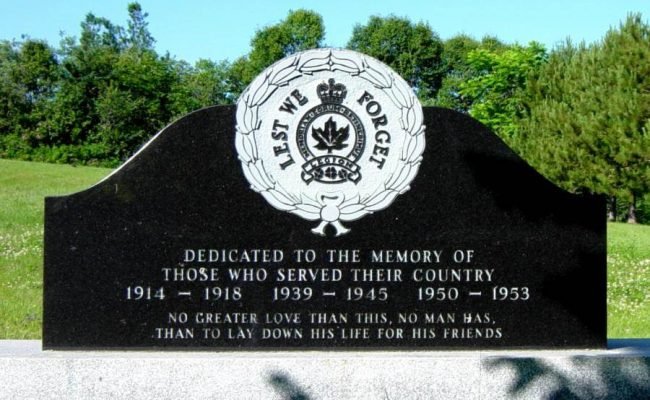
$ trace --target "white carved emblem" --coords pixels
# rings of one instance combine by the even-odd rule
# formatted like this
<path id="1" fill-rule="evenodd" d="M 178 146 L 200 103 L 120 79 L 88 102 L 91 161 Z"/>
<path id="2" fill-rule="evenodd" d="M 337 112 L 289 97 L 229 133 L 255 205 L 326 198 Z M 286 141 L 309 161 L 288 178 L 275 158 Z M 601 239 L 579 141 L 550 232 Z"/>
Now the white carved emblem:
<path id="1" fill-rule="evenodd" d="M 417 174 L 425 144 L 423 117 L 420 103 L 406 82 L 386 65 L 371 57 L 350 50 L 318 49 L 295 54 L 277 62 L 262 72 L 240 96 L 237 106 L 236 147 L 244 174 L 254 190 L 262 195 L 273 207 L 320 223 L 311 231 L 324 236 L 327 224 L 333 225 L 337 236 L 349 232 L 341 221 L 351 221 L 388 207 L 397 196 L 409 190 L 411 182 Z"/>

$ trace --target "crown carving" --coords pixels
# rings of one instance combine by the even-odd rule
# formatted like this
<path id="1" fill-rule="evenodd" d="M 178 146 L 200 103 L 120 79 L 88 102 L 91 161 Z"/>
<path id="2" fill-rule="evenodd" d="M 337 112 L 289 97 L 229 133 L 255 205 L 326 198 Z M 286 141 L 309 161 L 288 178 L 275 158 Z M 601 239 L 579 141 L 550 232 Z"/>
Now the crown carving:
<path id="1" fill-rule="evenodd" d="M 346 96 L 347 92 L 346 86 L 340 83 L 335 83 L 335 79 L 329 79 L 327 83 L 323 82 L 317 86 L 317 94 L 323 103 L 341 104 Z"/>

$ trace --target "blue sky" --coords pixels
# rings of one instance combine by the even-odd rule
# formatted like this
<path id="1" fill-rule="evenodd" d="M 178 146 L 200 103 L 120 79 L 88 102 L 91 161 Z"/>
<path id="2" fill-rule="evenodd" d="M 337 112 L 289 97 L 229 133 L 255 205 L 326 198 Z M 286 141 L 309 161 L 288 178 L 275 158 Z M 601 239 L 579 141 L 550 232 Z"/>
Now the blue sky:
<path id="1" fill-rule="evenodd" d="M 149 15 L 149 28 L 156 40 L 156 49 L 161 53 L 168 52 L 177 58 L 193 62 L 200 58 L 232 60 L 248 52 L 250 40 L 256 30 L 282 20 L 290 9 L 307 8 L 322 14 L 326 30 L 325 44 L 336 47 L 345 46 L 356 24 L 365 24 L 371 15 L 394 15 L 406 17 L 415 22 L 426 21 L 444 40 L 461 32 L 479 38 L 487 34 L 494 35 L 507 42 L 527 43 L 535 39 L 550 48 L 569 37 L 578 42 L 583 40 L 590 42 L 600 39 L 609 28 L 617 25 L 630 12 L 641 12 L 645 20 L 650 19 L 650 0 L 587 1 L 582 0 L 507 1 L 431 0 L 425 1 L 397 0 L 352 1 L 346 0 L 293 1 L 289 0 L 262 1 L 252 0 L 218 1 L 198 0 L 170 1 L 141 0 L 140 4 Z M 120 25 L 126 26 L 128 0 L 94 1 L 12 0 L 0 6 L 0 39 L 20 39 L 22 33 L 34 38 L 47 40 L 51 45 L 58 46 L 61 30 L 68 35 L 79 36 L 80 23 L 88 11 Z"/>

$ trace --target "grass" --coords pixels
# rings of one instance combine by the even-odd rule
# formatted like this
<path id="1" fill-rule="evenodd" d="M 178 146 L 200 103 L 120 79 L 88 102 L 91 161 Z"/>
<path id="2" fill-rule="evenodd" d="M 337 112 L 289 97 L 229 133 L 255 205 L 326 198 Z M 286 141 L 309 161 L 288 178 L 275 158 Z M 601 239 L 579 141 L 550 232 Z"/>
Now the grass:
<path id="1" fill-rule="evenodd" d="M 42 277 L 43 197 L 68 194 L 89 187 L 112 171 L 107 169 L 4 160 L 0 160 L 0 339 L 38 339 L 41 335 L 42 309 Z M 650 337 L 650 226 L 619 224 L 608 224 L 608 336 L 614 338 Z"/>
<path id="2" fill-rule="evenodd" d="M 650 225 L 608 224 L 608 336 L 616 338 L 650 338 Z"/>
<path id="3" fill-rule="evenodd" d="M 0 160 L 0 339 L 37 339 L 41 337 L 42 308 L 42 256 L 44 197 L 49 196 L 69 194 L 92 185 L 112 171 L 107 169 L 4 160 Z"/>

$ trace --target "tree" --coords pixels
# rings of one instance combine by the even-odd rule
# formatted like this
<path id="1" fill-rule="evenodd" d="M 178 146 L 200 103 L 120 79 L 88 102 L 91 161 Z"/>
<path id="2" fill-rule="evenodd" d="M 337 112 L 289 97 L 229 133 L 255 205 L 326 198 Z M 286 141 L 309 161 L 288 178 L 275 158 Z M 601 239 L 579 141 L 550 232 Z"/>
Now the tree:
<path id="1" fill-rule="evenodd" d="M 510 145 L 515 145 L 513 140 L 517 130 L 517 119 L 524 111 L 521 104 L 521 95 L 530 74 L 535 72 L 548 58 L 543 45 L 533 42 L 526 46 L 515 45 L 506 49 L 500 48 L 493 50 L 481 47 L 469 52 L 467 56 L 467 63 L 471 71 L 471 77 L 460 83 L 459 93 L 470 104 L 469 113 L 492 129 Z"/>
<path id="2" fill-rule="evenodd" d="M 128 46 L 143 50 L 152 50 L 155 40 L 148 30 L 148 23 L 146 20 L 148 13 L 143 12 L 139 3 L 130 3 L 127 8 L 129 16 L 128 27 L 126 37 L 126 42 Z"/>
<path id="3" fill-rule="evenodd" d="M 550 179 L 567 189 L 576 192 L 598 192 L 606 194 L 612 199 L 624 199 L 629 203 L 628 222 L 636 222 L 636 201 L 650 191 L 650 62 L 650 26 L 643 22 L 640 15 L 632 15 L 617 29 L 611 29 L 600 43 L 576 46 L 569 42 L 551 54 L 548 64 L 541 69 L 538 76 L 530 81 L 527 90 L 526 104 L 528 111 L 521 122 L 520 148 L 527 159 Z"/>
<path id="4" fill-rule="evenodd" d="M 461 94 L 461 84 L 478 75 L 480 72 L 474 69 L 470 63 L 468 56 L 471 52 L 480 48 L 484 50 L 496 53 L 509 48 L 495 37 L 485 36 L 480 42 L 467 35 L 461 34 L 446 40 L 443 44 L 443 49 L 441 59 L 443 74 L 443 78 L 441 87 L 435 98 L 430 100 L 428 103 L 438 106 L 453 109 L 460 112 L 468 113 L 471 105 L 471 99 L 466 97 Z"/>
<path id="5" fill-rule="evenodd" d="M 173 113 L 170 96 L 171 89 L 176 78 L 172 60 L 167 57 L 159 57 L 152 47 L 154 41 L 147 29 L 146 14 L 136 2 L 128 5 L 129 18 L 127 30 L 105 19 L 89 13 L 81 25 L 81 36 L 78 42 L 73 38 L 66 38 L 63 42 L 61 52 L 61 78 L 55 98 L 48 105 L 48 114 L 36 130 L 41 146 L 58 148 L 55 161 L 91 162 L 100 160 L 110 165 L 116 165 L 130 155 L 154 133 L 168 123 Z"/>
<path id="6" fill-rule="evenodd" d="M 300 9 L 295 11 L 289 11 L 286 19 L 274 25 L 268 26 L 257 31 L 251 41 L 252 50 L 249 54 L 234 61 L 231 70 L 231 81 L 239 84 L 233 87 L 236 96 L 264 69 L 279 60 L 297 52 L 321 47 L 325 33 L 322 17 L 314 11 Z"/>
<path id="7" fill-rule="evenodd" d="M 93 13 L 88 13 L 81 25 L 82 31 L 80 39 L 80 47 L 87 49 L 105 47 L 118 51 L 124 46 L 124 29 L 115 25 L 105 18 L 97 17 Z"/>
<path id="8" fill-rule="evenodd" d="M 5 136 L 0 141 L 0 148 L 5 147 L 9 151 L 13 151 L 8 147 L 28 147 L 38 140 L 38 136 L 34 132 L 40 122 L 46 115 L 46 107 L 54 95 L 59 76 L 58 71 L 58 63 L 54 51 L 43 41 L 28 39 L 21 43 L 16 42 L 12 43 L 4 42 L 0 45 L 0 136 Z M 1 144 L 7 142 L 6 146 Z"/>
<path id="9" fill-rule="evenodd" d="M 185 62 L 179 62 L 175 63 L 175 75 L 178 77 L 174 84 L 171 95 L 174 110 L 173 114 L 177 117 L 185 114 L 191 111 L 212 105 L 221 104 L 232 104 L 235 100 L 233 92 L 233 85 L 230 79 L 231 76 L 230 71 L 231 65 L 226 61 L 217 62 L 205 59 L 200 59 L 192 66 Z"/>
<path id="10" fill-rule="evenodd" d="M 14 42 L 2 41 L 0 44 L 0 157 L 18 157 L 25 147 L 29 147 L 22 141 L 22 135 L 21 120 L 28 107 L 25 96 L 24 88 L 15 80 L 15 71 L 17 70 L 18 48 L 18 44 Z"/>
<path id="11" fill-rule="evenodd" d="M 98 124 L 90 139 L 95 143 L 100 143 L 110 150 L 111 159 L 122 160 L 130 155 L 171 119 L 171 105 L 168 97 L 175 78 L 172 69 L 166 59 L 158 57 L 154 51 L 130 48 L 119 54 L 110 77 L 103 85 L 95 102 Z"/>
<path id="12" fill-rule="evenodd" d="M 0 42 L 0 156 L 55 162 L 102 164 L 115 167 L 173 118 L 204 106 L 231 102 L 237 89 L 232 83 L 229 63 L 201 60 L 193 66 L 156 53 L 153 47 L 154 39 L 148 29 L 147 15 L 137 2 L 128 5 L 128 19 L 126 28 L 89 12 L 81 23 L 80 38 L 64 37 L 58 54 L 44 42 L 27 39 L 23 42 Z M 286 51 L 293 51 L 313 44 L 310 28 L 310 14 L 303 11 L 291 14 L 284 27 Z"/>
<path id="13" fill-rule="evenodd" d="M 24 42 L 21 46 L 16 58 L 16 68 L 14 72 L 14 79 L 24 87 L 26 100 L 32 104 L 38 102 L 43 96 L 47 97 L 51 95 L 53 90 L 53 86 L 58 78 L 58 63 L 53 49 L 44 42 L 30 39 Z"/>
<path id="14" fill-rule="evenodd" d="M 376 58 L 390 66 L 398 72 L 417 93 L 422 100 L 434 97 L 440 88 L 443 75 L 441 59 L 442 47 L 442 42 L 436 33 L 432 31 L 428 24 L 420 23 L 414 24 L 407 19 L 394 16 L 384 17 L 372 16 L 366 25 L 356 25 L 351 38 L 347 44 L 347 48 L 364 53 Z"/>
<path id="15" fill-rule="evenodd" d="M 441 62 L 443 73 L 443 77 L 440 89 L 435 98 L 430 101 L 434 105 L 442 107 L 449 108 L 462 112 L 468 112 L 470 104 L 460 95 L 460 84 L 466 80 L 471 75 L 471 69 L 467 62 L 467 56 L 469 52 L 478 48 L 480 43 L 467 35 L 461 34 L 446 40 L 443 44 L 443 50 L 441 56 Z"/>

